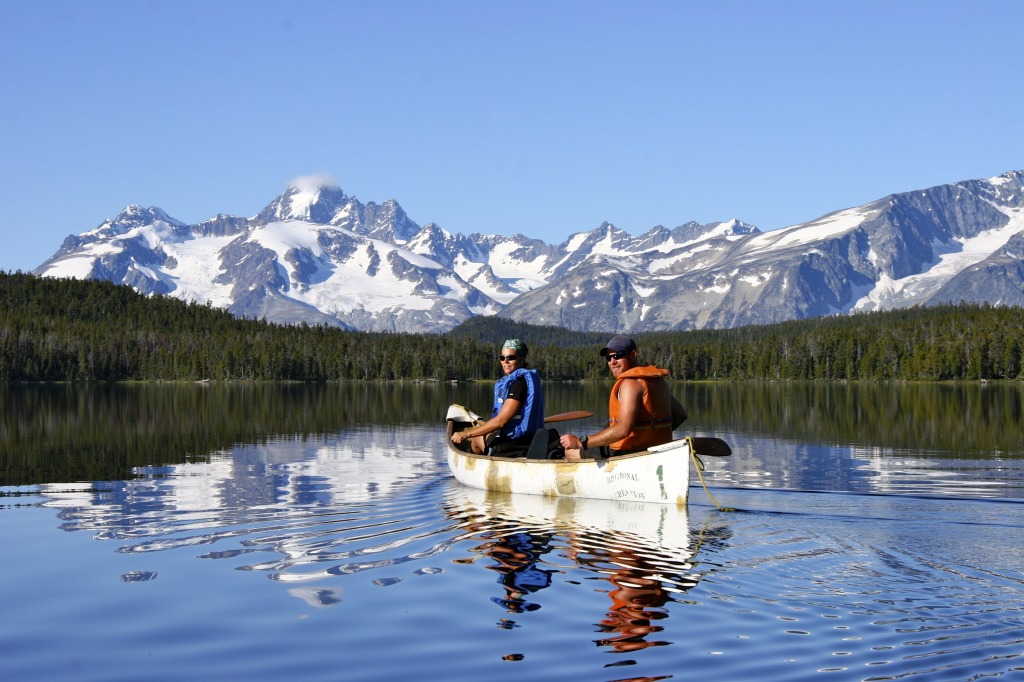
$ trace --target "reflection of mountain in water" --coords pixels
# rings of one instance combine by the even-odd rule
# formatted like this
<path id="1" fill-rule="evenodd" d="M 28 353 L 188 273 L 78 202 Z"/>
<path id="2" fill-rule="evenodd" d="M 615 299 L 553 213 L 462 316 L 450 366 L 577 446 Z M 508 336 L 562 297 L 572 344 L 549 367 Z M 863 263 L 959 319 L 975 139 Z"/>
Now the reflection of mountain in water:
<path id="1" fill-rule="evenodd" d="M 270 533 L 261 541 L 292 558 L 278 567 L 324 560 L 324 552 L 318 551 L 313 559 L 299 558 L 307 552 L 292 550 L 319 534 L 311 526 L 328 527 L 331 518 L 366 503 L 400 495 L 401 491 L 436 477 L 444 459 L 440 442 L 434 450 L 409 446 L 410 436 L 420 443 L 434 440 L 426 430 L 416 439 L 416 428 L 380 427 L 373 430 L 314 438 L 300 437 L 258 445 L 246 445 L 214 455 L 209 463 L 140 468 L 135 479 L 104 484 L 102 490 L 80 484 L 44 484 L 38 492 L 49 498 L 41 506 L 60 509 L 65 530 L 92 530 L 98 538 L 140 541 L 118 549 L 126 553 L 155 551 L 189 545 L 208 544 L 253 533 Z M 231 548 L 206 555 L 212 558 L 224 558 L 248 551 Z M 242 532 L 236 526 L 253 524 Z M 327 518 L 318 520 L 318 512 Z"/>

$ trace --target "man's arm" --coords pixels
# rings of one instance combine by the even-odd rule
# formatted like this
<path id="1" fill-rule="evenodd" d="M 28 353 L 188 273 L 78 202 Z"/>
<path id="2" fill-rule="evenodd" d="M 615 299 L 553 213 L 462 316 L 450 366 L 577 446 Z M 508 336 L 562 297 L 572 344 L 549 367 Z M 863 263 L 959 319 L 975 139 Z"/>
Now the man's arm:
<path id="1" fill-rule="evenodd" d="M 478 438 L 499 430 L 513 418 L 520 406 L 520 402 L 515 399 L 509 398 L 504 401 L 501 409 L 497 415 L 483 423 L 475 427 L 463 431 L 457 432 L 452 435 L 452 441 L 457 444 L 468 438 Z"/>
<path id="2" fill-rule="evenodd" d="M 611 444 L 623 439 L 632 431 L 633 424 L 642 396 L 642 388 L 639 381 L 630 379 L 622 382 L 619 387 L 620 412 L 618 421 L 588 438 L 587 448 L 591 448 Z M 581 446 L 579 438 L 573 434 L 564 434 L 559 441 L 565 449 L 579 449 Z"/>

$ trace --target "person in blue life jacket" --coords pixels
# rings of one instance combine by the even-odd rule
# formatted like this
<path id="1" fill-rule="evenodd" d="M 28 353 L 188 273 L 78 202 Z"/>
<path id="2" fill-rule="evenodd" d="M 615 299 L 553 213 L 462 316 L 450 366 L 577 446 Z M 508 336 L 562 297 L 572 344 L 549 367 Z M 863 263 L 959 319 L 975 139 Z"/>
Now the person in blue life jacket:
<path id="1" fill-rule="evenodd" d="M 453 434 L 452 441 L 457 445 L 470 438 L 473 453 L 509 457 L 525 456 L 536 432 L 544 427 L 544 400 L 540 377 L 536 370 L 527 368 L 528 345 L 519 339 L 508 339 L 502 346 L 499 359 L 503 375 L 496 381 L 491 415 L 488 420 L 476 426 Z"/>

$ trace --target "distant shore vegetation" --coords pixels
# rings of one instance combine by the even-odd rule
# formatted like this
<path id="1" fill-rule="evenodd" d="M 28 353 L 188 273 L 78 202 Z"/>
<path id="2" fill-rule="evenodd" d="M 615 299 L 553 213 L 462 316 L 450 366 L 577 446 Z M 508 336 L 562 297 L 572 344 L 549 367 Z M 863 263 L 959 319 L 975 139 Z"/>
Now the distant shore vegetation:
<path id="1" fill-rule="evenodd" d="M 236 318 L 221 309 L 164 296 L 142 296 L 129 287 L 96 280 L 40 278 L 29 274 L 0 272 L 0 382 L 255 381 L 464 381 L 494 379 L 498 373 L 497 352 L 504 339 L 518 337 L 530 344 L 529 362 L 548 381 L 596 380 L 609 378 L 597 351 L 617 331 L 576 333 L 559 327 L 530 325 L 498 317 L 476 317 L 443 334 L 358 332 L 322 326 L 288 325 Z M 977 381 L 1024 380 L 1024 308 L 961 304 L 845 315 L 731 329 L 636 333 L 640 362 L 668 368 L 675 380 Z"/>

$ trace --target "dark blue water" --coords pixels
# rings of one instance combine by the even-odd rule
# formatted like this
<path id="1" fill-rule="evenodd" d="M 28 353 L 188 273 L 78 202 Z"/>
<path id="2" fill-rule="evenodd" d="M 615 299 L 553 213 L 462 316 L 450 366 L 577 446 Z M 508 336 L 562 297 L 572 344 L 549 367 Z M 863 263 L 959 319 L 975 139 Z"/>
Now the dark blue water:
<path id="1" fill-rule="evenodd" d="M 285 438 L 226 449 L 203 463 L 137 469 L 135 480 L 7 487 L 1 499 L 0 636 L 4 680 L 384 680 L 407 679 L 582 681 L 680 679 L 749 680 L 961 680 L 1024 677 L 1024 478 L 1021 458 L 940 458 L 925 452 L 880 452 L 729 435 L 735 456 L 707 463 L 708 494 L 695 474 L 688 508 L 487 494 L 458 486 L 447 472 L 439 426 L 352 428 L 329 436 Z"/>

